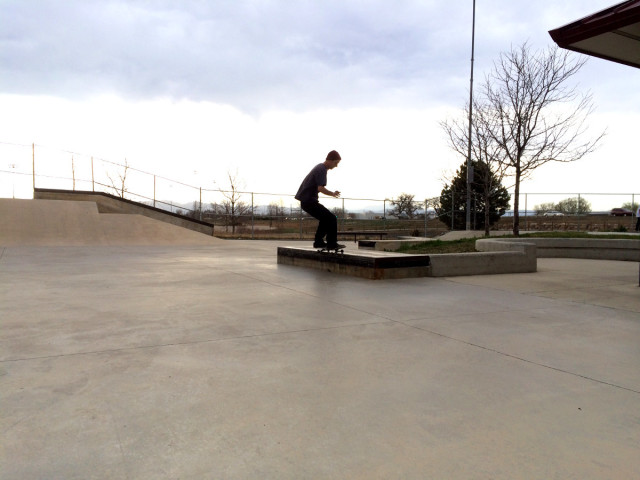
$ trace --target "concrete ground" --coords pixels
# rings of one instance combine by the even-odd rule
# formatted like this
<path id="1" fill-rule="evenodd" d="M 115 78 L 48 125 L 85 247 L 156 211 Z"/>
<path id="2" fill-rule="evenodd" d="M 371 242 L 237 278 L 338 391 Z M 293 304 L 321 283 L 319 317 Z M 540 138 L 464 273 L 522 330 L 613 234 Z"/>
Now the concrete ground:
<path id="1" fill-rule="evenodd" d="M 214 240 L 210 245 L 58 245 L 0 247 L 0 479 L 300 479 L 315 478 L 384 479 L 637 479 L 640 469 L 640 293 L 637 263 L 593 260 L 539 259 L 537 273 L 488 276 L 375 281 L 276 264 L 276 242 Z"/>

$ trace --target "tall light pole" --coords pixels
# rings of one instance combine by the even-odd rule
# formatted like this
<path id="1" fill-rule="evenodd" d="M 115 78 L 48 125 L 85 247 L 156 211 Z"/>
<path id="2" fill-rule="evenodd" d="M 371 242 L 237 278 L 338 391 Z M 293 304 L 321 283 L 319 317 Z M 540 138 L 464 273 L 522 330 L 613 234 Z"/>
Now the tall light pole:
<path id="1" fill-rule="evenodd" d="M 468 147 L 467 164 L 467 181 L 466 216 L 466 229 L 467 231 L 471 230 L 471 184 L 473 180 L 473 173 L 471 161 L 472 131 L 473 98 L 473 82 L 474 60 L 475 28 L 475 8 L 476 2 L 473 0 L 472 34 L 471 62 L 470 85 L 469 117 Z"/>
<path id="2" fill-rule="evenodd" d="M 11 176 L 12 182 L 12 198 L 15 199 L 15 173 L 16 165 L 15 163 L 11 163 L 10 162 L 9 167 L 13 171 Z"/>

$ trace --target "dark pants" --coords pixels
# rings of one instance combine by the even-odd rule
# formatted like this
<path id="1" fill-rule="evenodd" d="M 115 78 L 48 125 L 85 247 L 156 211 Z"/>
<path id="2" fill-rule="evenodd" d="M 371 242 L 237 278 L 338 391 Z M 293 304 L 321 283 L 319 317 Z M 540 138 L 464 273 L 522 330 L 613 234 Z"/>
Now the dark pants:
<path id="1" fill-rule="evenodd" d="M 638 217 L 637 220 L 635 229 L 636 231 L 640 231 L 640 217 Z"/>
<path id="2" fill-rule="evenodd" d="M 337 243 L 337 217 L 321 204 L 317 202 L 309 203 L 301 203 L 301 208 L 311 216 L 319 220 L 319 224 L 315 236 L 315 242 L 322 242 L 325 236 L 327 244 L 332 245 Z"/>

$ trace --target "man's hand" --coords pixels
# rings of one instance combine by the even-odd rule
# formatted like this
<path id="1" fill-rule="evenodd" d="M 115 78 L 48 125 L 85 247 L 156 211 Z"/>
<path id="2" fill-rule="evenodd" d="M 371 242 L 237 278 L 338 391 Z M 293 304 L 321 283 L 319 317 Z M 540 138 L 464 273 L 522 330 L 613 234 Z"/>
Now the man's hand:
<path id="1" fill-rule="evenodd" d="M 333 192 L 327 189 L 326 187 L 322 186 L 318 186 L 318 192 L 325 194 L 323 195 L 331 196 L 337 198 L 340 196 L 340 192 L 338 191 L 337 190 Z"/>

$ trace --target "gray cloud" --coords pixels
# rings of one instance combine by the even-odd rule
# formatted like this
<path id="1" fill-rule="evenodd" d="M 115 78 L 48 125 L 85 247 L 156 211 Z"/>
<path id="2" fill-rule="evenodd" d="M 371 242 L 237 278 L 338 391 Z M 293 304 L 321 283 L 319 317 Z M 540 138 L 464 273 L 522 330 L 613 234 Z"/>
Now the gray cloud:
<path id="1" fill-rule="evenodd" d="M 276 108 L 298 109 L 381 105 L 416 106 L 449 98 L 464 98 L 460 91 L 467 88 L 471 12 L 451 7 L 451 2 L 402 0 L 397 2 L 328 0 L 198 1 L 21 0 L 0 3 L 0 15 L 4 20 L 0 27 L 0 88 L 4 93 L 43 94 L 75 98 L 110 92 L 132 99 L 163 97 L 228 103 L 248 111 Z M 495 53 L 491 43 L 514 34 L 505 24 L 499 31 L 484 33 L 485 51 Z M 546 35 L 542 27 L 533 34 Z M 517 43 L 526 38 L 512 38 Z M 497 3 L 511 5 L 509 0 Z M 500 15 L 509 16 L 503 8 Z"/>

